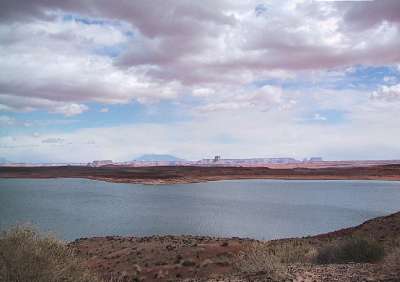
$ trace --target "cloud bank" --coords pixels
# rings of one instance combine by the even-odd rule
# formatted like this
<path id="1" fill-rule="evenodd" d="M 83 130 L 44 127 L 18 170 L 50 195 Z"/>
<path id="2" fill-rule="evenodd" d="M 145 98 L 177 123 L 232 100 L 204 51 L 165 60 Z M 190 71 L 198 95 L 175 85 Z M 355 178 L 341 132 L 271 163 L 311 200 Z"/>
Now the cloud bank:
<path id="1" fill-rule="evenodd" d="M 78 114 L 86 110 L 82 104 L 93 101 L 105 103 L 126 103 L 134 100 L 143 103 L 165 99 L 176 99 L 181 94 L 207 87 L 219 92 L 225 91 L 230 87 L 238 87 L 258 79 L 281 78 L 299 75 L 303 72 L 345 67 L 359 64 L 370 65 L 396 64 L 400 62 L 399 2 L 395 0 L 353 2 L 267 1 L 263 4 L 251 1 L 235 4 L 230 1 L 208 1 L 200 3 L 168 0 L 145 3 L 138 1 L 112 3 L 108 1 L 3 1 L 0 5 L 0 51 L 1 61 L 0 92 L 3 108 L 20 109 L 53 108 L 53 112 L 65 113 L 69 115 Z"/>
<path id="2" fill-rule="evenodd" d="M 210 148 L 215 152 L 247 151 L 244 146 L 269 137 L 271 149 L 265 150 L 261 144 L 252 146 L 262 154 L 278 153 L 291 155 L 335 151 L 332 139 L 337 145 L 356 148 L 358 142 L 369 140 L 368 148 L 378 148 L 380 143 L 386 151 L 400 149 L 387 135 L 385 140 L 372 136 L 369 127 L 376 123 L 391 129 L 393 137 L 400 138 L 400 132 L 389 118 L 399 109 L 400 33 L 400 0 L 362 1 L 314 1 L 310 0 L 280 1 L 183 1 L 179 0 L 125 1 L 88 0 L 78 1 L 15 0 L 0 2 L 0 124 L 7 128 L 14 127 L 14 132 L 2 131 L 3 148 L 9 148 L 13 133 L 24 123 L 9 115 L 40 112 L 69 118 L 88 115 L 93 112 L 102 113 L 103 117 L 112 117 L 113 106 L 135 104 L 152 109 L 152 105 L 165 103 L 174 106 L 170 109 L 191 118 L 179 121 L 188 127 L 181 128 L 175 124 L 157 124 L 157 129 L 170 136 L 167 132 L 184 132 L 183 143 L 190 139 L 193 145 L 182 145 L 185 153 L 194 157 Z M 161 146 L 168 152 L 177 150 L 179 142 L 170 141 L 150 129 L 153 125 L 142 124 L 141 132 L 164 141 L 158 144 L 131 137 L 117 144 L 128 142 L 133 138 L 135 146 L 139 146 L 141 141 L 154 145 L 141 148 L 151 153 Z M 33 139 L 20 133 L 19 145 L 51 146 L 40 151 L 53 153 L 63 147 Z M 104 135 L 82 126 L 76 136 L 89 129 L 104 137 L 103 150 L 121 160 L 120 150 L 108 144 Z M 378 75 L 359 74 L 359 69 L 389 69 L 381 81 L 375 81 Z M 44 132 L 46 140 L 73 139 L 72 143 L 84 145 L 72 136 L 66 137 L 61 127 L 57 136 Z M 207 127 L 204 122 L 212 123 L 225 122 L 214 134 L 206 134 Z M 92 138 L 88 138 L 87 149 L 91 157 L 102 154 L 94 149 Z M 228 125 L 233 116 L 238 116 L 236 131 L 230 131 Z M 313 135 L 318 136 L 317 141 L 310 144 L 305 141 Z M 138 129 L 121 121 L 121 126 L 126 126 L 128 131 Z M 334 135 L 348 135 L 342 143 Z M 355 85 L 348 81 L 356 76 L 360 81 Z M 15 157 L 23 154 L 21 150 L 15 150 Z M 241 132 L 245 132 L 251 137 L 245 138 Z M 254 132 L 247 132 L 254 124 Z M 114 127 L 109 127 L 108 132 L 114 132 Z M 60 142 L 66 147 L 69 142 Z"/>

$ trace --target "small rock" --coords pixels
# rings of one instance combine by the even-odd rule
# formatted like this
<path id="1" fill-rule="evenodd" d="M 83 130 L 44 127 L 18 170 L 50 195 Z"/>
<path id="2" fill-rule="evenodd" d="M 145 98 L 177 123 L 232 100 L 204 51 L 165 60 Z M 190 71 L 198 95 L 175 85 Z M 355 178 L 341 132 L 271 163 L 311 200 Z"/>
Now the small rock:
<path id="1" fill-rule="evenodd" d="M 208 265 L 213 263 L 214 262 L 210 259 L 205 259 L 205 260 L 201 262 L 200 266 L 202 267 L 206 267 Z"/>
<path id="2" fill-rule="evenodd" d="M 221 245 L 222 247 L 226 247 L 230 244 L 226 241 L 222 243 Z"/>
<path id="3" fill-rule="evenodd" d="M 139 273 L 143 270 L 142 269 L 138 264 L 135 264 L 134 266 L 133 264 L 133 268 L 135 272 Z"/>
<path id="4" fill-rule="evenodd" d="M 190 260 L 184 260 L 182 263 L 183 266 L 188 267 L 195 266 L 196 264 L 194 261 Z"/>
<path id="5" fill-rule="evenodd" d="M 181 255 L 177 255 L 175 261 L 175 263 L 180 263 L 180 261 L 181 261 L 183 257 Z"/>

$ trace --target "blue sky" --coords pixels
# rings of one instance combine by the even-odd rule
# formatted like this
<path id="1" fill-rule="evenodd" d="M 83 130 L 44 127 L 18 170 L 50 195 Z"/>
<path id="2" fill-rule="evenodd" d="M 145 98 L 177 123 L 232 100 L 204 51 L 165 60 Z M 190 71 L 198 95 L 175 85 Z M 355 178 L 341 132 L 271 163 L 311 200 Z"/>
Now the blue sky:
<path id="1" fill-rule="evenodd" d="M 109 3 L 84 1 L 66 6 L 60 0 L 51 3 L 27 2 L 30 9 L 21 8 L 17 2 L 4 7 L 0 28 L 0 157 L 19 162 L 86 162 L 96 159 L 130 160 L 139 155 L 149 153 L 171 154 L 188 159 L 198 159 L 216 154 L 226 157 L 303 157 L 321 156 L 327 159 L 377 159 L 400 158 L 400 130 L 398 113 L 400 109 L 400 20 L 391 16 L 393 9 L 400 9 L 399 1 L 383 0 L 377 10 L 377 1 L 359 2 L 273 1 L 205 3 L 181 2 L 170 0 L 157 4 L 140 2 L 130 3 L 122 2 L 110 9 Z M 358 15 L 365 10 L 372 16 L 366 18 Z"/>

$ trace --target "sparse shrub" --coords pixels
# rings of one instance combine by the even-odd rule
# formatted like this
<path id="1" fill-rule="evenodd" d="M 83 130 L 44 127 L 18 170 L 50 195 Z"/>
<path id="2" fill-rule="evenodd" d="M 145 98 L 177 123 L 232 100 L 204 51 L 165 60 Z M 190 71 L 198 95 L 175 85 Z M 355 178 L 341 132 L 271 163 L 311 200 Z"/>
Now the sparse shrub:
<path id="1" fill-rule="evenodd" d="M 135 282 L 139 281 L 139 278 L 135 277 L 130 277 L 127 273 L 123 272 L 124 273 L 111 273 L 105 276 L 102 282 Z"/>
<path id="2" fill-rule="evenodd" d="M 309 244 L 308 243 L 295 240 L 291 240 L 287 241 L 278 243 L 280 244 L 267 243 L 265 248 L 268 253 L 273 255 L 277 257 L 281 263 L 285 264 L 296 263 L 305 263 L 310 262 L 316 254 L 316 249 Z"/>
<path id="3" fill-rule="evenodd" d="M 287 264 L 300 262 L 302 263 L 310 261 L 313 256 L 315 256 L 315 249 L 306 243 L 294 241 L 278 242 L 274 242 L 262 243 L 263 242 L 253 243 L 238 255 L 235 265 L 237 269 L 240 273 L 263 273 L 275 280 L 286 279 L 288 276 Z"/>
<path id="4" fill-rule="evenodd" d="M 341 241 L 337 241 L 325 246 L 318 250 L 318 253 L 314 261 L 319 264 L 345 263 L 354 262 L 360 263 L 365 262 L 376 262 L 380 260 L 384 257 L 384 249 L 381 245 L 376 242 L 368 240 L 361 238 L 351 238 Z"/>
<path id="5" fill-rule="evenodd" d="M 0 281 L 17 282 L 22 282 L 26 281 L 35 282 L 49 281 L 56 282 L 61 281 L 66 282 L 70 281 L 79 282 L 94 282 L 99 281 L 96 276 L 92 275 L 83 265 L 70 249 L 62 242 L 55 239 L 50 236 L 41 234 L 31 227 L 25 226 L 18 226 L 0 234 Z"/>
<path id="6" fill-rule="evenodd" d="M 270 254 L 265 250 L 265 246 L 261 243 L 252 243 L 248 248 L 243 251 L 239 253 L 235 265 L 237 269 L 240 273 L 252 274 L 253 273 L 262 273 L 266 275 L 270 278 L 275 280 L 279 280 L 283 278 L 287 275 L 287 271 L 285 266 L 281 263 L 278 257 Z"/>

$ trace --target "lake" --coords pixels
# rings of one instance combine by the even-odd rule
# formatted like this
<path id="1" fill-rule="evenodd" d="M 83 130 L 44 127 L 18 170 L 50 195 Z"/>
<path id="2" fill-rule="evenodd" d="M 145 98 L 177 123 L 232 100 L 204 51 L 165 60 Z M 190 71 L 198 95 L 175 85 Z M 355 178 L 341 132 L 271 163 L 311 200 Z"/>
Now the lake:
<path id="1" fill-rule="evenodd" d="M 72 240 L 82 237 L 114 235 L 133 235 L 137 236 L 161 234 L 184 234 L 229 237 L 235 236 L 262 239 L 271 239 L 312 235 L 357 225 L 371 218 L 389 214 L 400 210 L 400 182 L 389 181 L 265 180 L 238 180 L 188 184 L 162 185 L 120 184 L 83 179 L 0 179 L 0 229 L 3 230 L 17 223 L 32 223 L 44 231 L 51 231 L 64 240 Z"/>

